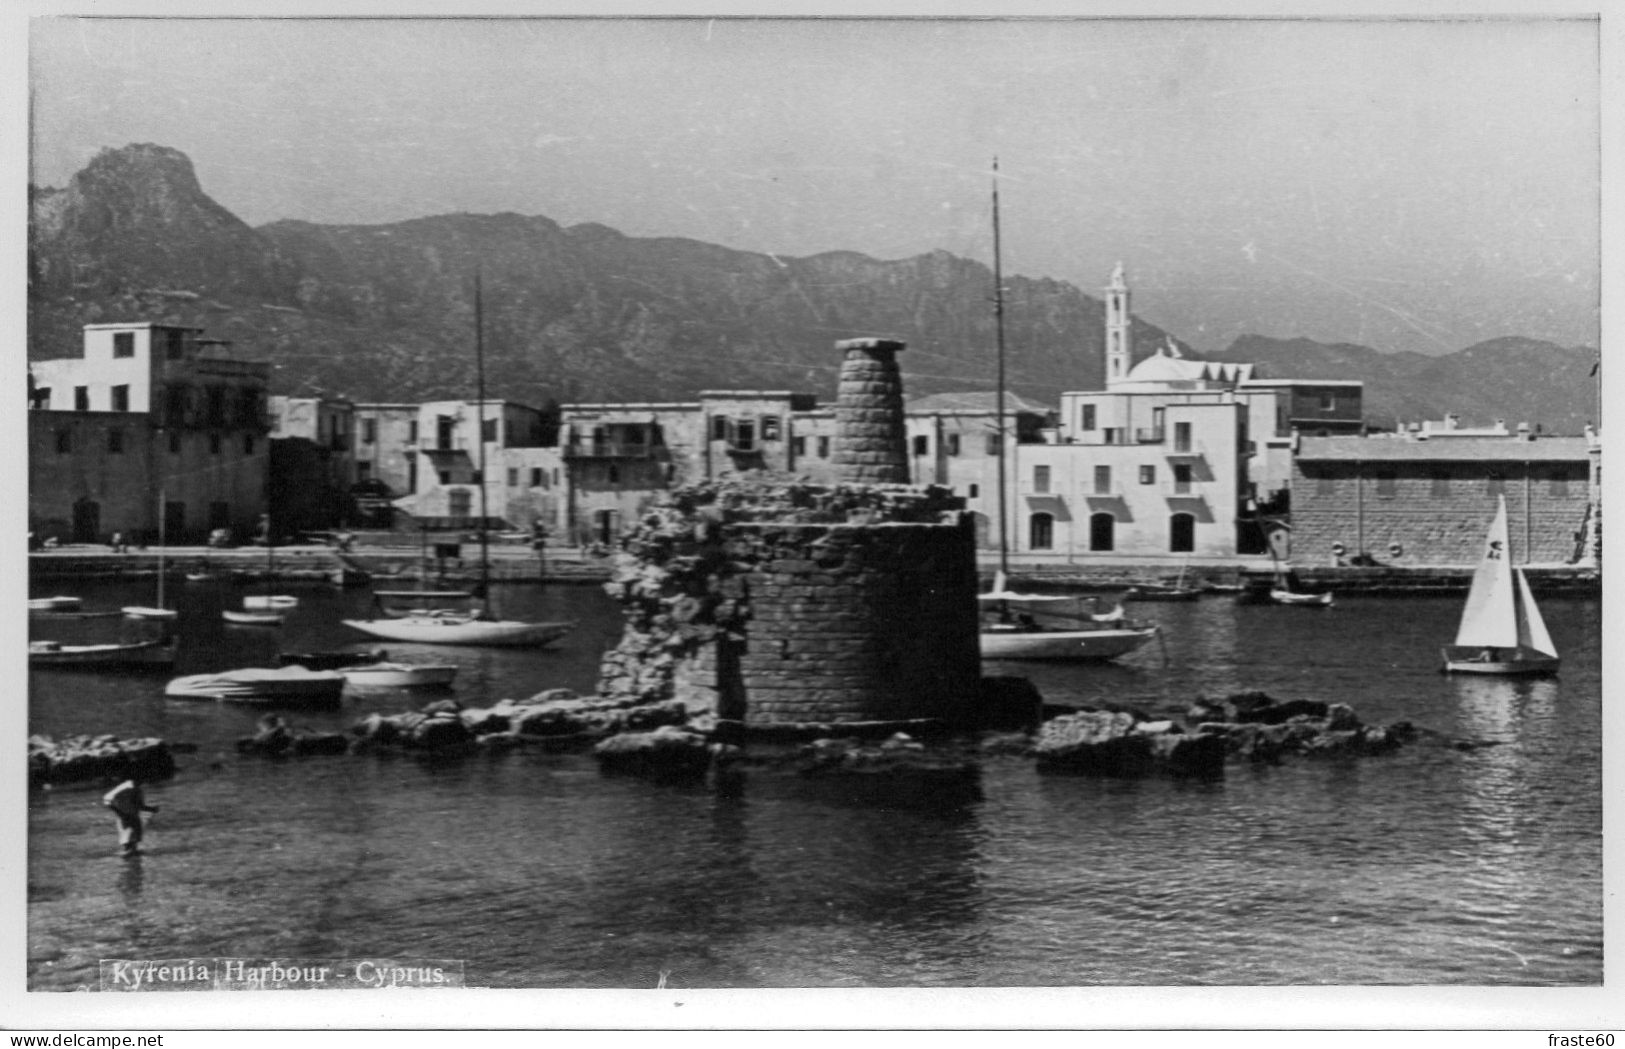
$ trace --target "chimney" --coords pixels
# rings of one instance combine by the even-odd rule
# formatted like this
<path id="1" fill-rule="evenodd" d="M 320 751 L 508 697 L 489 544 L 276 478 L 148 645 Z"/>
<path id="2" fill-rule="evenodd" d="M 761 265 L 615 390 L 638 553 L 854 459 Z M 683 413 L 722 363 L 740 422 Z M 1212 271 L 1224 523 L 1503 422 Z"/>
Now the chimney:
<path id="1" fill-rule="evenodd" d="M 901 375 L 894 355 L 905 348 L 906 343 L 885 339 L 855 339 L 836 342 L 836 348 L 844 353 L 839 379 L 835 416 L 836 423 L 832 459 L 838 484 L 906 484 L 910 481 Z"/>

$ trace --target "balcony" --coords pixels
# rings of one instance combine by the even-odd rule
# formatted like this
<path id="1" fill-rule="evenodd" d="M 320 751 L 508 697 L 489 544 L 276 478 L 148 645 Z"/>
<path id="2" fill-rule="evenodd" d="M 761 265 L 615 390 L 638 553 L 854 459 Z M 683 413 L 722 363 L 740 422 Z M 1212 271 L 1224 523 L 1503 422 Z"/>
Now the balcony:
<path id="1" fill-rule="evenodd" d="M 653 459 L 657 446 L 641 442 L 626 442 L 598 441 L 596 442 L 572 443 L 563 446 L 563 456 L 567 459 Z"/>
<path id="2" fill-rule="evenodd" d="M 1159 426 L 1152 428 L 1137 428 L 1134 432 L 1136 444 L 1159 444 L 1164 442 L 1165 430 Z"/>

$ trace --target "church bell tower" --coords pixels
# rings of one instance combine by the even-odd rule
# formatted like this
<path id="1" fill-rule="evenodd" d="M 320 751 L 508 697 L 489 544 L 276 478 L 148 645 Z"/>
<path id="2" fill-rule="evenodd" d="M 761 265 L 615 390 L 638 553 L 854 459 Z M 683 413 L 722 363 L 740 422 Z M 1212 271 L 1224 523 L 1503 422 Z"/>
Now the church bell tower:
<path id="1" fill-rule="evenodd" d="M 1105 383 L 1108 388 L 1127 379 L 1131 365 L 1130 340 L 1130 292 L 1126 283 L 1123 264 L 1119 261 L 1112 274 L 1110 283 L 1105 290 Z"/>

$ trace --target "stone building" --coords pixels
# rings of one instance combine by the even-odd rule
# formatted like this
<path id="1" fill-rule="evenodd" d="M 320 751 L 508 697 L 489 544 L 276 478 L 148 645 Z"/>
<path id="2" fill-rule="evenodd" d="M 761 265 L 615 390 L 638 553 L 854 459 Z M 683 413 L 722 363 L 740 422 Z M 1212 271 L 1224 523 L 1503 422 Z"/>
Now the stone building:
<path id="1" fill-rule="evenodd" d="M 273 526 L 280 535 L 350 526 L 355 523 L 351 492 L 355 476 L 353 446 L 355 405 L 342 398 L 276 396 L 269 397 L 271 425 L 270 433 L 269 504 Z"/>
<path id="2" fill-rule="evenodd" d="M 416 405 L 415 420 L 408 420 L 404 433 L 410 446 L 397 453 L 412 458 L 410 493 L 395 500 L 393 505 L 411 515 L 416 525 L 431 530 L 476 527 L 481 510 L 480 491 L 484 487 L 487 528 L 529 528 L 538 517 L 557 517 L 551 494 L 558 467 L 557 427 L 543 410 L 505 401 L 435 401 Z M 370 462 L 389 462 L 395 455 L 382 447 L 381 433 L 377 429 Z M 363 406 L 361 422 L 389 417 L 374 406 Z M 484 474 L 480 468 L 483 442 Z"/>
<path id="3" fill-rule="evenodd" d="M 1449 425 L 1367 437 L 1301 437 L 1296 452 L 1292 504 L 1292 554 L 1299 564 L 1335 564 L 1365 554 L 1382 563 L 1403 566 L 1470 566 L 1476 562 L 1500 495 L 1506 497 L 1510 536 L 1517 564 L 1595 563 L 1598 552 L 1591 541 L 1599 511 L 1594 478 L 1600 471 L 1600 444 L 1594 432 L 1582 437 L 1536 436 L 1526 426 L 1510 433 L 1502 426 L 1486 431 L 1466 431 Z"/>
<path id="4" fill-rule="evenodd" d="M 1265 540 L 1248 509 L 1276 501 L 1289 488 L 1291 435 L 1306 425 L 1327 433 L 1361 429 L 1362 383 L 1331 380 L 1268 380 L 1255 377 L 1253 365 L 1187 359 L 1171 342 L 1135 364 L 1130 357 L 1130 290 L 1120 264 L 1105 291 L 1105 389 L 1061 394 L 1059 418 L 1043 443 L 1016 443 L 1011 492 L 1011 549 L 1029 563 L 1111 560 L 1115 557 L 1183 555 L 1217 557 L 1263 553 Z"/>
<path id="5" fill-rule="evenodd" d="M 162 531 L 170 542 L 197 542 L 215 528 L 228 528 L 240 538 L 250 535 L 265 508 L 269 454 L 268 363 L 235 359 L 228 342 L 201 338 L 202 329 L 142 322 L 86 325 L 82 357 L 32 362 L 29 369 L 29 519 L 34 536 L 72 542 L 105 542 L 115 532 L 151 541 Z"/>

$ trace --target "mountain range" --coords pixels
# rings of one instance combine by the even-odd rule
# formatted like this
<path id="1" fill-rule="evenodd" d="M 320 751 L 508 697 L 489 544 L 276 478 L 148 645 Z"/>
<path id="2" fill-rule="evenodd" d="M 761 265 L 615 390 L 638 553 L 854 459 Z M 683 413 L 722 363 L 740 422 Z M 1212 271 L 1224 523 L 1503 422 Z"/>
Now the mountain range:
<path id="1" fill-rule="evenodd" d="M 287 220 L 252 228 L 205 194 L 186 155 L 161 145 L 140 144 L 102 151 L 63 188 L 30 187 L 29 359 L 77 356 L 82 324 L 114 320 L 190 324 L 233 342 L 239 356 L 273 362 L 273 392 L 398 402 L 473 396 L 476 282 L 489 394 L 524 403 L 682 400 L 704 389 L 788 389 L 834 397 L 838 339 L 883 335 L 909 344 L 901 359 L 909 395 L 991 389 L 994 375 L 993 275 L 985 265 L 941 251 L 889 262 L 846 251 L 799 258 L 741 251 L 682 238 L 634 238 L 594 223 L 564 227 L 542 216 L 450 214 L 374 226 L 329 225 Z M 1434 358 L 1357 346 L 1243 336 L 1221 353 L 1202 355 L 1137 316 L 1132 335 L 1137 360 L 1172 339 L 1188 357 L 1256 362 L 1260 377 L 1363 379 L 1368 419 L 1379 425 L 1458 413 L 1465 423 L 1530 421 L 1552 432 L 1574 432 L 1595 415 L 1594 350 L 1507 336 Z M 1029 399 L 1054 404 L 1061 392 L 1103 385 L 1103 304 L 1063 281 L 1007 275 L 1004 293 L 1010 388 Z"/>

